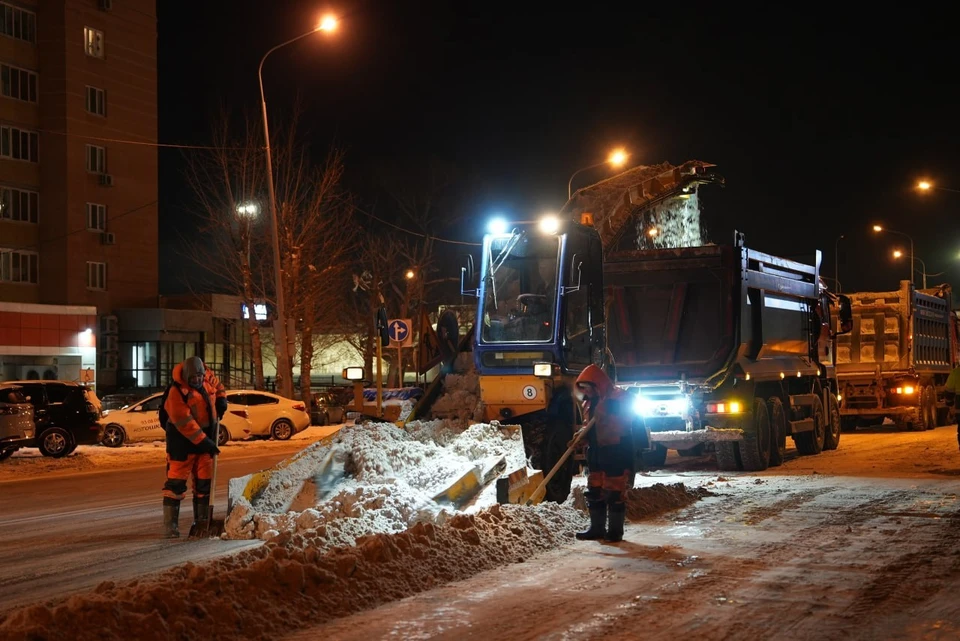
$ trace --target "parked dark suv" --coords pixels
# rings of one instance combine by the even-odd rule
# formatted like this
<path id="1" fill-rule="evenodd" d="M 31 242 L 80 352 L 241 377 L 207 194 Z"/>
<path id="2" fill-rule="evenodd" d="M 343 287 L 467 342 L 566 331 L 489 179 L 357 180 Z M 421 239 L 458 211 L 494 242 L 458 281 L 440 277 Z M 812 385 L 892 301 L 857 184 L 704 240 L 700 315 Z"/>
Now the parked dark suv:
<path id="1" fill-rule="evenodd" d="M 34 420 L 36 424 L 36 434 L 34 446 L 38 448 L 44 456 L 59 458 L 72 453 L 78 445 L 90 445 L 100 443 L 103 427 L 98 422 L 100 415 L 100 403 L 93 390 L 74 382 L 29 380 L 12 382 L 21 388 L 22 393 L 34 407 Z"/>

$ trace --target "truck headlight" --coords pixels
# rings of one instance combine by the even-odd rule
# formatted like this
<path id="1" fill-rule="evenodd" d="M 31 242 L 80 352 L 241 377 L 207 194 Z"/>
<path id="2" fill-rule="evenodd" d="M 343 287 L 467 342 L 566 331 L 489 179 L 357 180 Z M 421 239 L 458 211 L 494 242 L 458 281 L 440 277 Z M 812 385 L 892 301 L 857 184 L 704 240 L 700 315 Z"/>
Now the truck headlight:
<path id="1" fill-rule="evenodd" d="M 550 378 L 552 375 L 552 370 L 553 368 L 552 363 L 546 362 L 539 362 L 534 364 L 534 375 L 537 377 L 546 378 Z"/>
<path id="2" fill-rule="evenodd" d="M 677 416 L 682 415 L 689 410 L 689 399 L 685 397 L 661 398 L 653 398 L 638 394 L 635 400 L 633 406 L 635 413 L 643 417 L 666 416 Z"/>

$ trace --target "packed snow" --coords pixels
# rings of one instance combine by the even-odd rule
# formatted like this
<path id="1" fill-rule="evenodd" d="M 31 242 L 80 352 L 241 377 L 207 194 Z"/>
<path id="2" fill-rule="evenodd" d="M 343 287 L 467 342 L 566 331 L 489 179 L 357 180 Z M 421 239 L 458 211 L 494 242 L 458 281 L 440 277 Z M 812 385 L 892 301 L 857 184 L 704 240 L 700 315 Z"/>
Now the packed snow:
<path id="1" fill-rule="evenodd" d="M 368 534 L 399 532 L 416 523 L 443 524 L 457 510 L 434 499 L 436 495 L 472 469 L 487 470 L 502 456 L 509 471 L 526 466 L 520 430 L 493 424 L 474 424 L 464 430 L 452 421 L 409 422 L 403 430 L 388 422 L 345 427 L 330 441 L 315 444 L 294 461 L 271 476 L 269 483 L 252 503 L 238 495 L 226 523 L 226 537 L 236 539 L 271 539 L 279 534 L 319 530 L 326 538 L 326 546 L 352 545 L 357 537 Z M 471 507 L 475 510 L 495 503 L 495 487 L 491 482 L 475 500 Z M 333 474 L 316 479 L 329 459 Z M 309 497 L 304 506 L 303 493 Z"/>

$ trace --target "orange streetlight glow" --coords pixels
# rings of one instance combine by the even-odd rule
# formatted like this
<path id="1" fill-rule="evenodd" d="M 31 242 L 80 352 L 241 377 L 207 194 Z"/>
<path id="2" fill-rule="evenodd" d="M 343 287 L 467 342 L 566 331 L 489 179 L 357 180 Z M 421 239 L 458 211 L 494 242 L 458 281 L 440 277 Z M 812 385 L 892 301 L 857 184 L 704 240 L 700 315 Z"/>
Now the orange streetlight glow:
<path id="1" fill-rule="evenodd" d="M 318 25 L 317 29 L 318 31 L 331 32 L 335 31 L 338 27 L 338 21 L 336 17 L 331 15 L 328 15 L 323 17 Z"/>
<path id="2" fill-rule="evenodd" d="M 932 185 L 930 182 L 926 181 L 920 181 L 917 186 L 917 188 L 923 191 L 927 191 L 927 190 L 931 189 Z"/>
<path id="3" fill-rule="evenodd" d="M 609 155 L 608 161 L 614 168 L 622 166 L 628 158 L 628 154 L 622 149 L 616 149 Z"/>
<path id="4" fill-rule="evenodd" d="M 901 258 L 903 255 L 902 251 L 898 250 L 894 250 L 893 252 L 893 256 L 896 260 L 897 259 Z"/>

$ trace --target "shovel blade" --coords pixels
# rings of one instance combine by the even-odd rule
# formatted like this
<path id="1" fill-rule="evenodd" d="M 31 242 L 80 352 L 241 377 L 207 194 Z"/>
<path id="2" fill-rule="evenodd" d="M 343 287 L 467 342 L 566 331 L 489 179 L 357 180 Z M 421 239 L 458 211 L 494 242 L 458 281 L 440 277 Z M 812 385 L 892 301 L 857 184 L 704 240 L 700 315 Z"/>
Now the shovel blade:
<path id="1" fill-rule="evenodd" d="M 208 538 L 215 537 L 219 538 L 225 531 L 225 522 L 221 519 L 213 519 L 214 505 L 209 506 L 208 520 L 200 521 L 192 524 L 188 536 L 191 538 Z"/>

